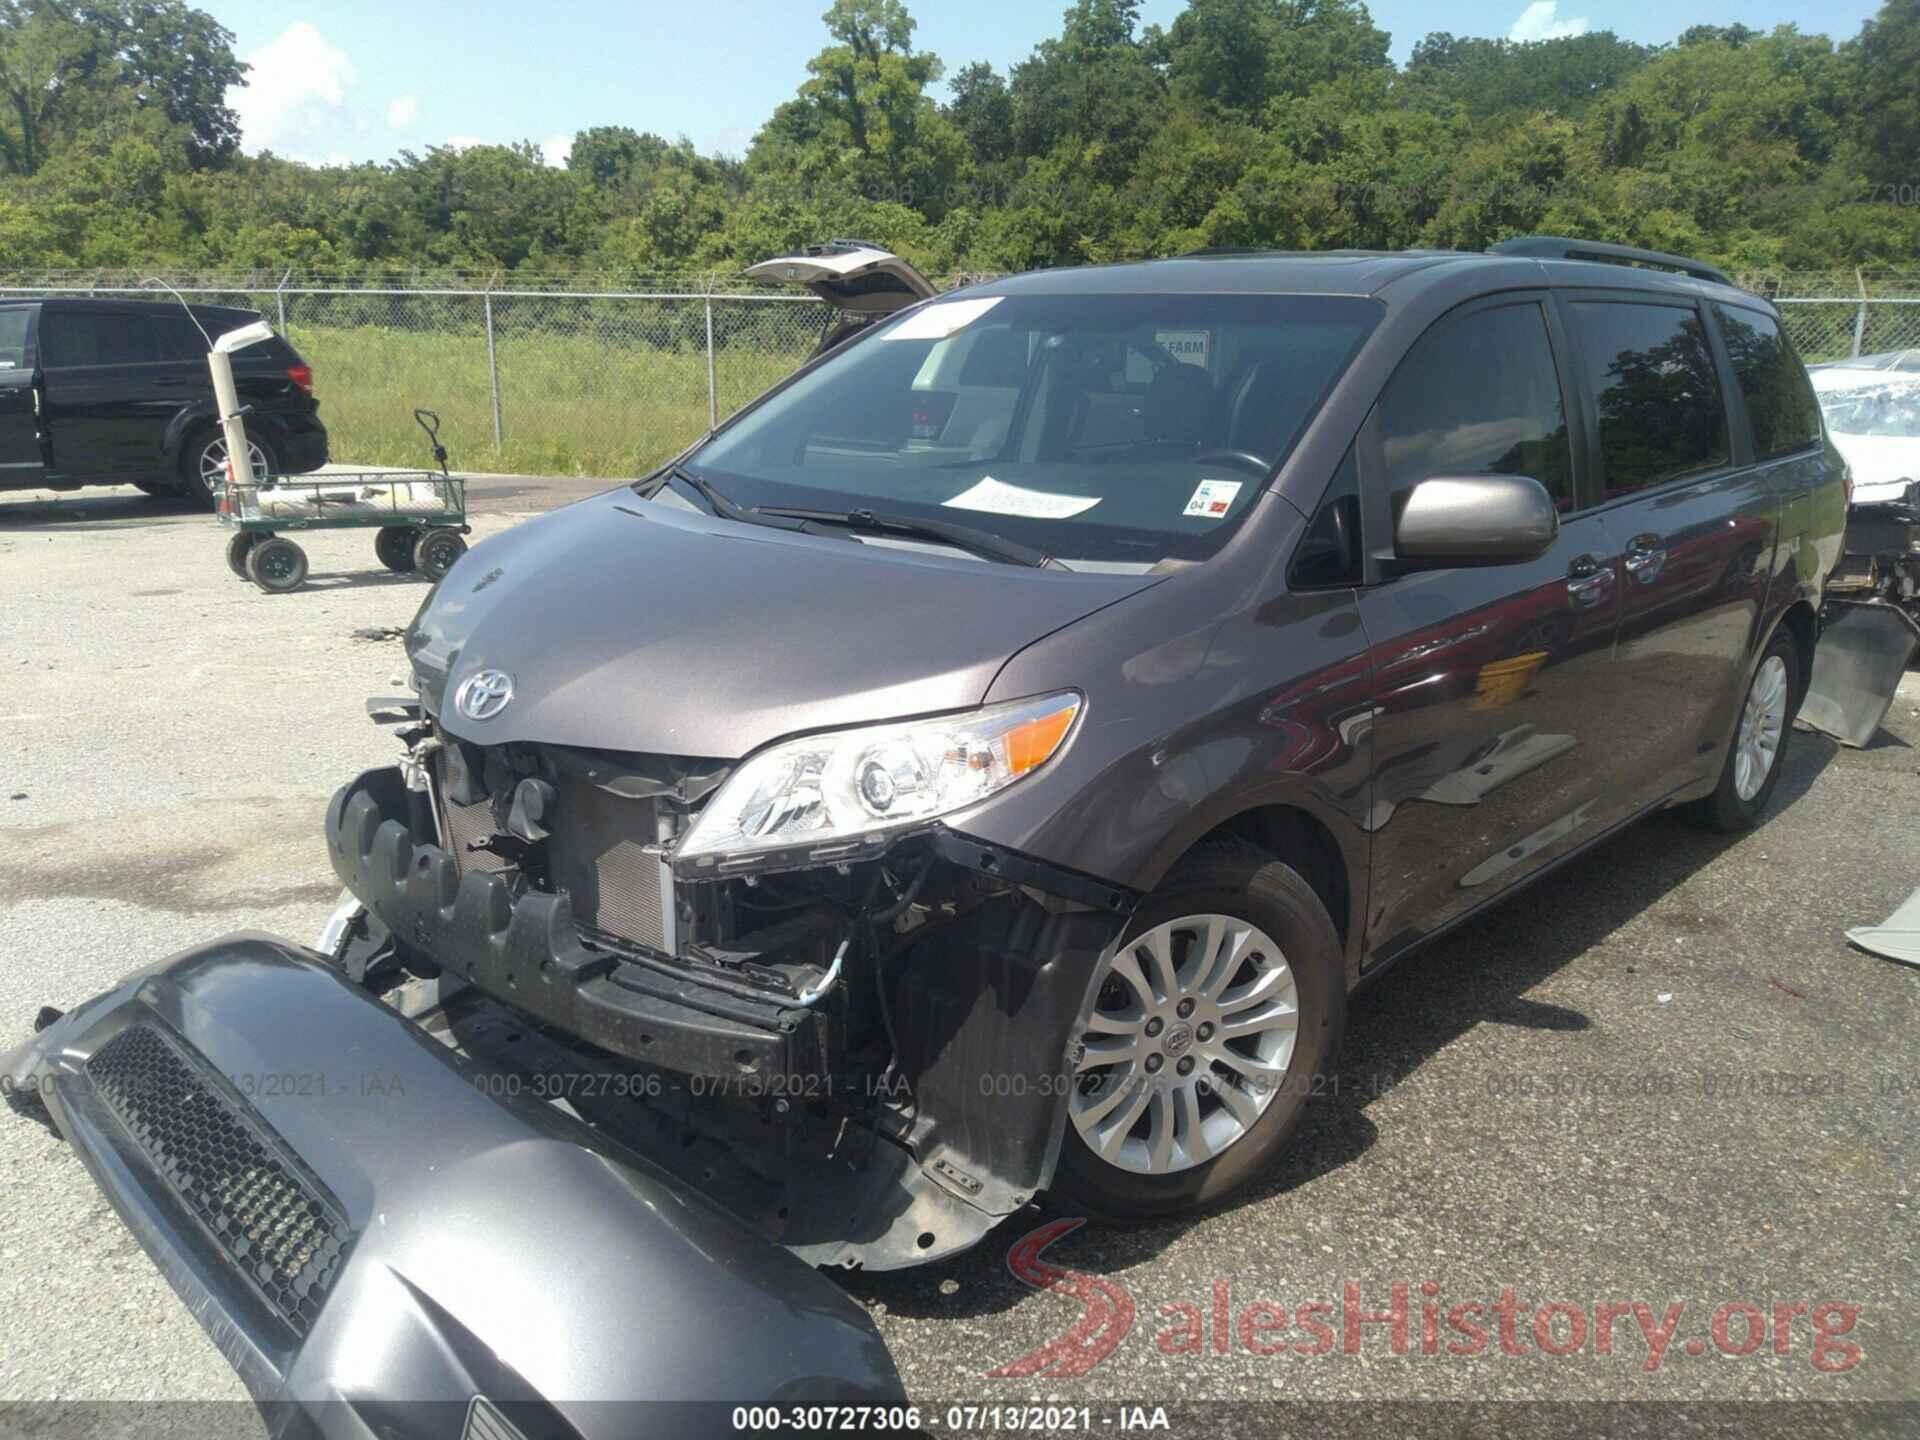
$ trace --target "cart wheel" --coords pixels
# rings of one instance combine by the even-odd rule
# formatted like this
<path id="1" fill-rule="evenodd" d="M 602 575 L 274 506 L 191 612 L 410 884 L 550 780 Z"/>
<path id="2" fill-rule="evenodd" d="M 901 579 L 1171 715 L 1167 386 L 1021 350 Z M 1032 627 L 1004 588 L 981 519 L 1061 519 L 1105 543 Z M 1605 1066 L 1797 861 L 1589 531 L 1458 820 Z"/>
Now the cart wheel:
<path id="1" fill-rule="evenodd" d="M 455 531 L 430 529 L 422 533 L 413 546 L 413 569 L 435 583 L 443 578 L 467 549 L 464 539 Z"/>
<path id="2" fill-rule="evenodd" d="M 401 526 L 388 526 L 380 529 L 375 540 L 376 554 L 386 568 L 398 574 L 411 573 L 415 567 L 414 555 L 420 532 L 411 527 Z"/>
<path id="3" fill-rule="evenodd" d="M 298 588 L 305 582 L 308 572 L 308 559 L 302 548 L 290 540 L 270 536 L 251 547 L 246 558 L 247 575 L 264 591 L 271 593 L 287 592 Z"/>
<path id="4" fill-rule="evenodd" d="M 237 577 L 244 580 L 249 578 L 247 563 L 249 554 L 258 542 L 259 537 L 252 532 L 240 531 L 231 536 L 227 545 L 226 556 L 229 567 Z"/>

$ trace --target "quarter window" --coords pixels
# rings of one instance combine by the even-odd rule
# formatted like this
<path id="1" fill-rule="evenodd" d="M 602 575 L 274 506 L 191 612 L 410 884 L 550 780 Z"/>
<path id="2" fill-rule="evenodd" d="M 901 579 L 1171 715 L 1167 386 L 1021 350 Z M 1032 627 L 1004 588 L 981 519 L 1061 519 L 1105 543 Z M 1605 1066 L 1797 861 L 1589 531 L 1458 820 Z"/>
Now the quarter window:
<path id="1" fill-rule="evenodd" d="M 1480 474 L 1527 475 L 1541 482 L 1561 510 L 1571 508 L 1573 497 L 1568 432 L 1551 344 L 1540 305 L 1529 302 L 1472 311 L 1443 321 L 1423 336 L 1395 373 L 1380 402 L 1384 455 L 1396 517 L 1406 495 L 1420 480 L 1439 475 Z"/>
<path id="2" fill-rule="evenodd" d="M 1726 416 L 1713 359 L 1699 314 L 1693 307 L 1610 301 L 1575 303 L 1578 337 L 1599 429 L 1602 494 L 1609 499 L 1727 463 L 1729 454 Z"/>
<path id="3" fill-rule="evenodd" d="M 1808 448 L 1821 440 L 1820 410 L 1804 368 L 1786 342 L 1773 318 L 1757 311 L 1716 306 L 1716 313 L 1751 423 L 1756 459 L 1767 460 Z"/>

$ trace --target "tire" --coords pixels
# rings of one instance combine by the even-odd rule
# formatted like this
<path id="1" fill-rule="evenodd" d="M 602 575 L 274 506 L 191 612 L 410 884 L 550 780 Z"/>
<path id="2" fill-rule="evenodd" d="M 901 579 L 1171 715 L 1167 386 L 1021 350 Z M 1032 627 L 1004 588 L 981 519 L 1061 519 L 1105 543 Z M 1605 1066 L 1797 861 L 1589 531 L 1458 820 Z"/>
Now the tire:
<path id="1" fill-rule="evenodd" d="M 421 533 L 413 548 L 413 568 L 428 579 L 436 583 L 446 575 L 467 549 L 464 539 L 455 531 L 440 529 L 429 529 Z"/>
<path id="2" fill-rule="evenodd" d="M 196 432 L 182 449 L 180 465 L 182 489 L 188 494 L 200 500 L 211 509 L 217 505 L 219 493 L 216 483 L 223 476 L 226 448 L 224 432 L 216 427 L 206 427 Z M 249 434 L 249 449 L 256 479 L 278 472 L 279 464 L 278 455 L 269 440 Z"/>
<path id="3" fill-rule="evenodd" d="M 420 534 L 411 526 L 388 526 L 380 528 L 375 539 L 375 553 L 386 568 L 398 574 L 411 574 L 415 569 L 414 550 Z"/>
<path id="4" fill-rule="evenodd" d="M 250 552 L 261 538 L 252 532 L 240 531 L 230 537 L 226 549 L 226 558 L 230 569 L 236 577 L 244 580 L 251 578 L 247 568 L 247 563 Z"/>
<path id="5" fill-rule="evenodd" d="M 302 548 L 293 542 L 273 535 L 262 540 L 249 549 L 245 562 L 248 576 L 259 588 L 269 593 L 285 593 L 299 588 L 306 580 L 308 573 L 308 560 Z"/>
<path id="6" fill-rule="evenodd" d="M 1101 968 L 1093 1025 L 1074 1052 L 1077 1074 L 1055 1186 L 1059 1196 L 1096 1217 L 1118 1220 L 1154 1219 L 1208 1205 L 1245 1183 L 1285 1147 L 1300 1123 L 1307 1100 L 1337 1053 L 1346 1018 L 1345 966 L 1338 934 L 1320 898 L 1294 868 L 1249 845 L 1235 844 L 1204 849 L 1182 863 L 1136 913 L 1115 956 Z M 1184 932 L 1177 927 L 1194 918 L 1220 922 L 1225 944 L 1237 947 L 1209 990 L 1199 987 L 1206 967 L 1195 951 L 1200 926 Z M 1154 937 L 1175 926 L 1167 953 L 1177 983 L 1152 1005 L 1141 1001 L 1139 986 L 1121 974 L 1129 961 L 1141 980 L 1153 973 Z M 1224 1082 L 1230 1067 L 1212 1058 L 1233 1049 L 1242 1067 L 1255 1063 L 1240 1048 L 1276 1045 L 1264 1063 L 1285 1066 L 1232 1087 Z M 1104 1046 L 1117 1056 L 1131 1047 L 1131 1058 L 1111 1066 L 1089 1066 L 1083 1049 Z M 1209 1016 L 1244 1029 L 1265 1019 L 1271 1029 L 1224 1038 Z M 1163 1164 L 1156 1170 L 1154 1141 L 1163 1122 L 1174 1130 Z M 1281 1012 L 1289 999 L 1295 1008 L 1290 1038 Z M 1117 1130 L 1135 1104 L 1141 1106 L 1125 1132 Z"/>
<path id="7" fill-rule="evenodd" d="M 1705 827 L 1727 833 L 1739 833 L 1756 827 L 1778 782 L 1804 690 L 1797 638 L 1785 625 L 1775 631 L 1751 677 L 1718 783 L 1713 793 L 1691 806 L 1691 816 Z M 1753 768 L 1763 762 L 1765 767 L 1757 785 L 1753 781 Z M 1765 747 L 1768 738 L 1774 740 L 1770 753 Z"/>

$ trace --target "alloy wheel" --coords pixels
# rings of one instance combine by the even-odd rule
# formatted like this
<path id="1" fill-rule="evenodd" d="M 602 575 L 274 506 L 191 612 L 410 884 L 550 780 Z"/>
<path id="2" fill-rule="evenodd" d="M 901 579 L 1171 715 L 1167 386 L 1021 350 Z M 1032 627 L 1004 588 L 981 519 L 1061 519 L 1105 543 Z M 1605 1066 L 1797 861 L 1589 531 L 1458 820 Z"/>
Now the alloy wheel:
<path id="1" fill-rule="evenodd" d="M 228 448 L 224 436 L 217 436 L 202 449 L 199 461 L 199 473 L 202 486 L 208 493 L 217 497 L 225 486 L 227 479 Z M 249 461 L 255 482 L 267 479 L 270 472 L 266 455 L 256 441 L 248 440 Z"/>
<path id="2" fill-rule="evenodd" d="M 1779 654 L 1768 654 L 1756 674 L 1743 707 L 1734 756 L 1734 788 L 1739 800 L 1750 801 L 1760 792 L 1773 768 L 1784 731 L 1789 691 L 1786 662 Z"/>
<path id="3" fill-rule="evenodd" d="M 1167 921 L 1128 941 L 1106 962 L 1096 981 L 1096 1002 L 1078 1052 L 1069 1113 L 1078 1133 L 1095 1155 L 1120 1169 L 1159 1176 L 1205 1164 L 1244 1137 L 1279 1093 L 1292 1061 L 1299 1019 L 1299 998 L 1291 969 L 1275 941 L 1246 919 L 1205 913 Z"/>

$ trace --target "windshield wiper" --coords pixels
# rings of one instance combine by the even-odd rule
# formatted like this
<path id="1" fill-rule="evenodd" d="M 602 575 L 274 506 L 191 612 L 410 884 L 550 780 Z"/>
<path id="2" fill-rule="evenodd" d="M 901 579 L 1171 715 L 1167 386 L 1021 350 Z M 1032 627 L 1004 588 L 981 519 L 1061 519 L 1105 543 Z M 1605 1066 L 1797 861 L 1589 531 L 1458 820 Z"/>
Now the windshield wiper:
<path id="1" fill-rule="evenodd" d="M 844 512 L 780 507 L 756 507 L 757 513 L 813 523 L 840 526 L 854 530 L 933 540 L 991 560 L 1035 568 L 1059 565 L 1050 554 L 980 529 L 948 521 L 877 512 L 865 509 Z"/>
<path id="2" fill-rule="evenodd" d="M 779 516 L 779 512 L 772 512 L 743 506 L 729 497 L 705 478 L 678 464 L 672 464 L 662 472 L 659 481 L 645 493 L 650 499 L 671 481 L 678 480 L 695 491 L 708 505 L 716 516 L 733 521 L 791 532 L 816 534 L 821 532 L 802 516 Z M 790 519 L 796 523 L 782 523 Z"/>

